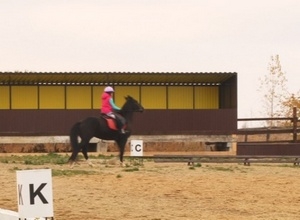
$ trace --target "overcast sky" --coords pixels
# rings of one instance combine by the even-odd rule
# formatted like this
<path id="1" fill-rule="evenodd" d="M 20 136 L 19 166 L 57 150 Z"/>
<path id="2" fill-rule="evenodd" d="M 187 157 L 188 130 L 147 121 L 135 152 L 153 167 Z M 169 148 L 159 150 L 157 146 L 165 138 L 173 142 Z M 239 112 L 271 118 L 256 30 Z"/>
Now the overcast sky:
<path id="1" fill-rule="evenodd" d="M 272 55 L 279 54 L 282 67 L 288 80 L 288 88 L 291 93 L 297 93 L 300 89 L 300 0 L 254 0 L 250 1 L 236 0 L 68 0 L 0 0 L 0 72 L 9 71 L 78 72 L 90 71 L 147 72 L 238 72 L 238 117 L 262 117 L 260 101 L 262 94 L 257 92 L 257 88 L 260 84 L 259 79 L 268 73 L 268 65 Z"/>

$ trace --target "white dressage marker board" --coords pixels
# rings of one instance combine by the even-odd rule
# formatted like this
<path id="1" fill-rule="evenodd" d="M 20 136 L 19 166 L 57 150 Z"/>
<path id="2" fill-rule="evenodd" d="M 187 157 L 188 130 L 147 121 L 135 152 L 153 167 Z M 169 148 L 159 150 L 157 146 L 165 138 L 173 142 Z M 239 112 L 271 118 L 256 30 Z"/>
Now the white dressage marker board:
<path id="1" fill-rule="evenodd" d="M 19 218 L 34 218 L 49 217 L 53 217 L 53 204 L 52 181 L 52 174 L 51 169 L 40 169 L 36 170 L 27 170 L 17 171 L 17 190 L 18 206 Z"/>
<path id="2" fill-rule="evenodd" d="M 131 156 L 143 156 L 143 140 L 131 140 Z"/>
<path id="3" fill-rule="evenodd" d="M 1 209 L 0 207 L 0 219 L 3 220 L 19 220 L 19 216 L 18 213 L 10 210 Z"/>
<path id="4" fill-rule="evenodd" d="M 20 220 L 19 215 L 17 212 L 9 210 L 1 209 L 0 207 L 0 220 Z M 36 218 L 26 218 L 26 220 L 36 220 Z M 45 218 L 39 218 L 39 220 L 45 220 Z"/>

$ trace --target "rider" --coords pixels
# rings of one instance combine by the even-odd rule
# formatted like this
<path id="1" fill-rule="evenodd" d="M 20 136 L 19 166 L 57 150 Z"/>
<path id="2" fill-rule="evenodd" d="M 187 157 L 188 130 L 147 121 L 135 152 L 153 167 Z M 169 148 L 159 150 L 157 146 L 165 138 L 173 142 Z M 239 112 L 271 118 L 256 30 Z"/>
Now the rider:
<path id="1" fill-rule="evenodd" d="M 114 102 L 112 95 L 114 93 L 114 89 L 110 86 L 106 86 L 108 87 L 105 87 L 104 91 L 101 96 L 102 101 L 101 112 L 103 114 L 105 114 L 110 117 L 116 119 L 118 129 L 120 130 L 120 133 L 125 133 L 124 127 L 125 123 L 125 118 L 123 117 L 119 114 L 114 111 L 119 111 L 121 110 Z"/>

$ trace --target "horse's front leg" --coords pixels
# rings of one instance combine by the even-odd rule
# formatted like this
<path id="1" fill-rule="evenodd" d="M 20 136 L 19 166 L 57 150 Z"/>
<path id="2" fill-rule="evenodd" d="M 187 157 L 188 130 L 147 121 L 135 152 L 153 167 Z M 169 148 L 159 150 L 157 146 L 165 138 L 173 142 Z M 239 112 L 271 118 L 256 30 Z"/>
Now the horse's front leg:
<path id="1" fill-rule="evenodd" d="M 124 166 L 123 158 L 124 154 L 127 141 L 127 137 L 124 137 L 119 140 L 117 142 L 119 149 L 120 153 L 119 156 L 120 162 L 120 166 L 124 167 L 122 166 Z"/>

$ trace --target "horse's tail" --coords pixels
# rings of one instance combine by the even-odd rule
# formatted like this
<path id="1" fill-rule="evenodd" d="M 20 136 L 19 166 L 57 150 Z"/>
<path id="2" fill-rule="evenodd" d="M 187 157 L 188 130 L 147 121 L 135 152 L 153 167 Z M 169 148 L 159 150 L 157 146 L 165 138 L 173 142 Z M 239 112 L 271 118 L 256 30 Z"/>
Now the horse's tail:
<path id="1" fill-rule="evenodd" d="M 69 160 L 73 160 L 73 162 L 76 158 L 78 151 L 79 153 L 79 148 L 78 137 L 80 133 L 80 122 L 78 122 L 74 124 L 71 129 L 70 134 L 70 141 L 72 149 L 72 154 Z"/>

